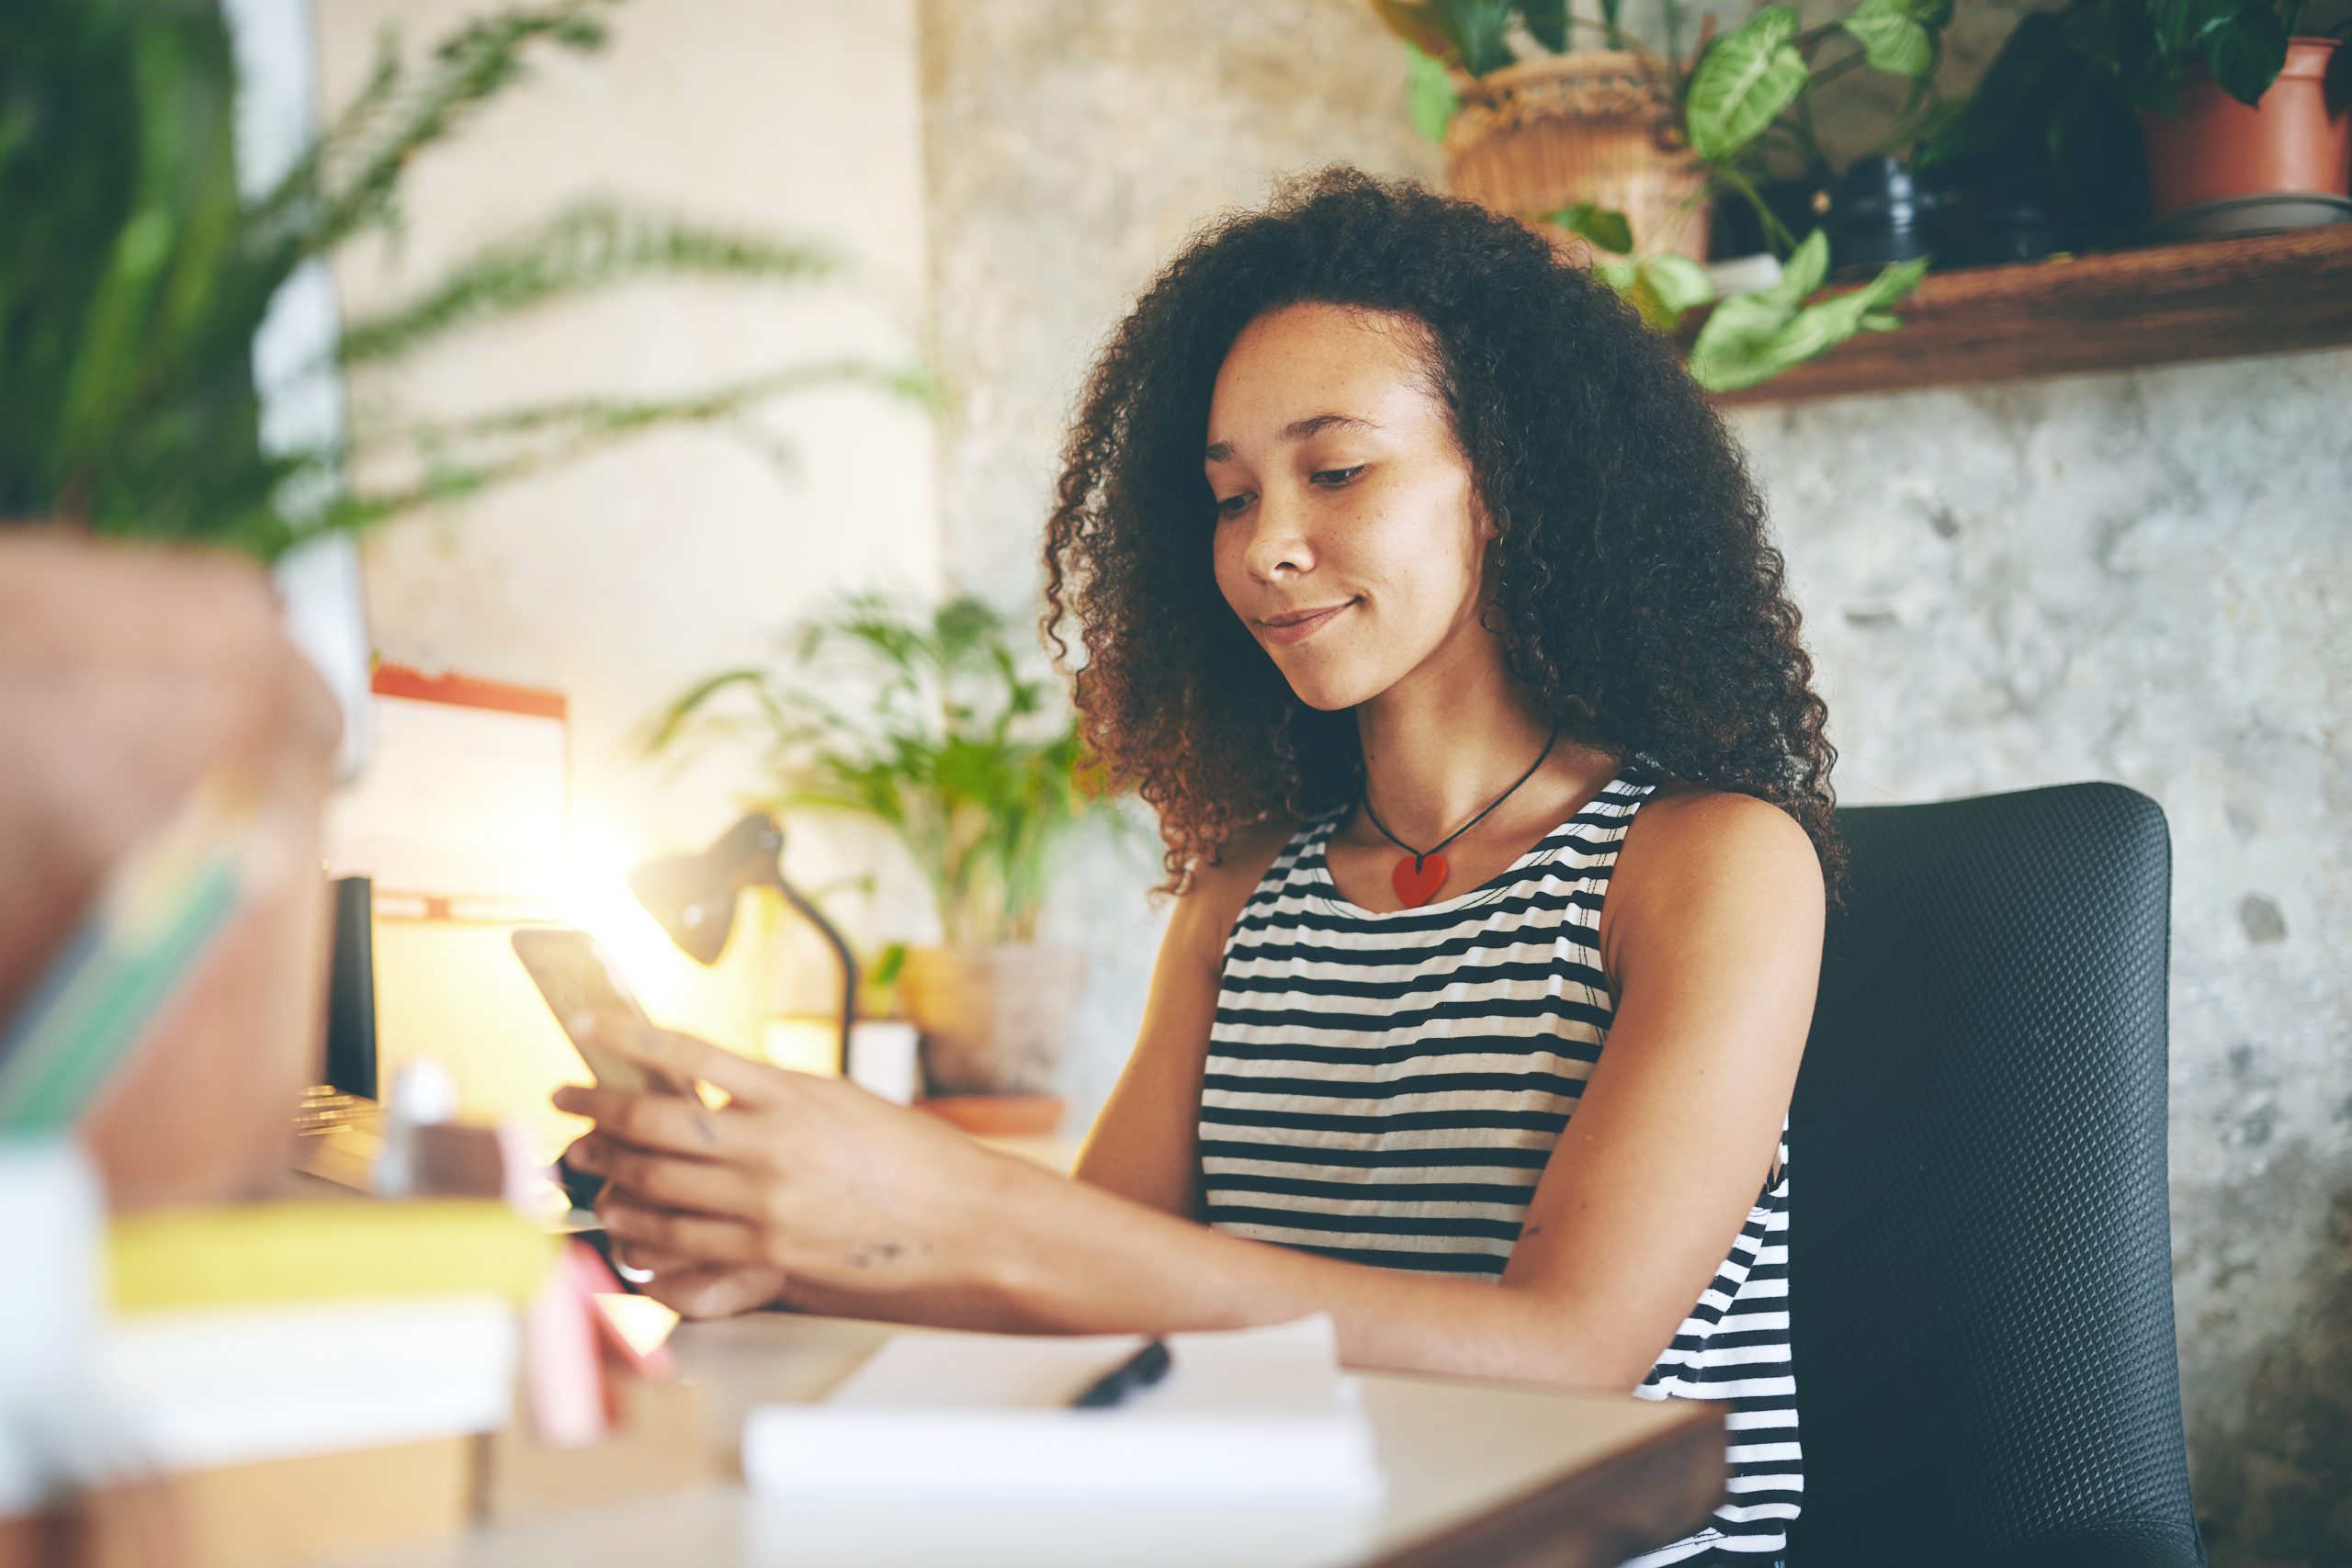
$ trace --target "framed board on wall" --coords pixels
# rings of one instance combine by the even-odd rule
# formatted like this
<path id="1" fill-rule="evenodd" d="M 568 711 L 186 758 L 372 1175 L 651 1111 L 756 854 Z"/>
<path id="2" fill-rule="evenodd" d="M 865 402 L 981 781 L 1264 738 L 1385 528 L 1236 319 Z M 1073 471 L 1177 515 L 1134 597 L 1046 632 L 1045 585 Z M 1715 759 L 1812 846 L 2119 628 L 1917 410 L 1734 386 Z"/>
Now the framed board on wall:
<path id="1" fill-rule="evenodd" d="M 371 678 L 374 742 L 369 766 L 330 807 L 326 841 L 331 872 L 373 877 L 379 914 L 434 919 L 543 919 L 559 916 L 564 894 L 569 763 L 566 698 L 560 693 L 451 673 L 429 674 L 401 665 L 379 664 Z"/>

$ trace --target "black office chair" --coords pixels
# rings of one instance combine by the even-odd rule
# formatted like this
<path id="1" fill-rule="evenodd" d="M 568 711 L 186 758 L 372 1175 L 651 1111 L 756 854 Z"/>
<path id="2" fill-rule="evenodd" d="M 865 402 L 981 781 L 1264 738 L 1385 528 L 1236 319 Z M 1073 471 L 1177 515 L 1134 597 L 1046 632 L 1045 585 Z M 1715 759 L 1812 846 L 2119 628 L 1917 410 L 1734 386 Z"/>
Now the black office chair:
<path id="1" fill-rule="evenodd" d="M 1852 861 L 1848 907 L 1829 922 L 1817 1012 L 1792 1106 L 1791 1304 L 1806 1497 L 1789 1545 L 1790 1568 L 1925 1568 L 1935 1564 L 2200 1565 L 2206 1561 L 2191 1510 L 2181 1417 L 2172 1295 L 2165 1159 L 2169 843 L 2161 807 L 2119 784 L 2083 784 L 1930 805 L 1843 808 L 1837 817 Z"/>

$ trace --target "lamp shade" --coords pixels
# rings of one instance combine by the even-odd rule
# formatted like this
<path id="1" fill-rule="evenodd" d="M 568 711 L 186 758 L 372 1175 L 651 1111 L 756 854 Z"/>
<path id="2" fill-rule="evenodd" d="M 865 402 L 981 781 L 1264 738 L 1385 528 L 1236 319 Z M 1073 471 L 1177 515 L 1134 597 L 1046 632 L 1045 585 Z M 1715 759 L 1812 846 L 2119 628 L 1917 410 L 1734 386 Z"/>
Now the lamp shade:
<path id="1" fill-rule="evenodd" d="M 748 886 L 775 886 L 784 835 L 775 821 L 763 814 L 748 815 L 707 849 L 696 854 L 657 859 L 637 866 L 627 878 L 633 894 L 679 947 L 702 964 L 714 964 L 721 954 L 731 933 L 739 892 Z"/>
<path id="2" fill-rule="evenodd" d="M 775 818 L 757 812 L 744 817 L 707 849 L 698 854 L 659 859 L 639 864 L 627 878 L 634 895 L 680 948 L 704 965 L 716 964 L 731 933 L 739 894 L 749 886 L 771 887 L 822 936 L 837 960 L 841 970 L 840 1070 L 848 1077 L 859 968 L 845 941 L 818 909 L 786 880 L 781 870 L 784 833 Z"/>

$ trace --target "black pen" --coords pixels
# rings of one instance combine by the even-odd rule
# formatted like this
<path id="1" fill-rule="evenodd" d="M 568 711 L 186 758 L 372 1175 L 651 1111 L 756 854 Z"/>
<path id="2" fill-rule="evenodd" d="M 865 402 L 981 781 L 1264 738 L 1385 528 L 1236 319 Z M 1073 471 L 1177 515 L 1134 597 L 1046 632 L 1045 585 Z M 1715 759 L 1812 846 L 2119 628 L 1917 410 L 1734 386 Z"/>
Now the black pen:
<path id="1" fill-rule="evenodd" d="M 1106 1408 L 1117 1405 L 1135 1392 L 1159 1382 L 1167 1374 L 1172 1361 L 1166 1343 L 1156 1337 L 1123 1363 L 1091 1383 L 1071 1402 L 1071 1408 Z"/>

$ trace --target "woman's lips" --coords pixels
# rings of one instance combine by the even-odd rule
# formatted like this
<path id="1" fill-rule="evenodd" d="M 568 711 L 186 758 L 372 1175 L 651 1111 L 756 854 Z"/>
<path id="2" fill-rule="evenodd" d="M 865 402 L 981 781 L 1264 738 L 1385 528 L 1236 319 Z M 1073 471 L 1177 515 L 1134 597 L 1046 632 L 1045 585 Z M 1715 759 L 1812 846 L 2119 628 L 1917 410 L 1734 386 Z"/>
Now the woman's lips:
<path id="1" fill-rule="evenodd" d="M 1305 641 L 1333 621 L 1338 615 L 1352 606 L 1356 601 L 1352 600 L 1308 618 L 1282 625 L 1261 623 L 1261 634 L 1267 643 L 1277 646 L 1290 646 Z"/>

